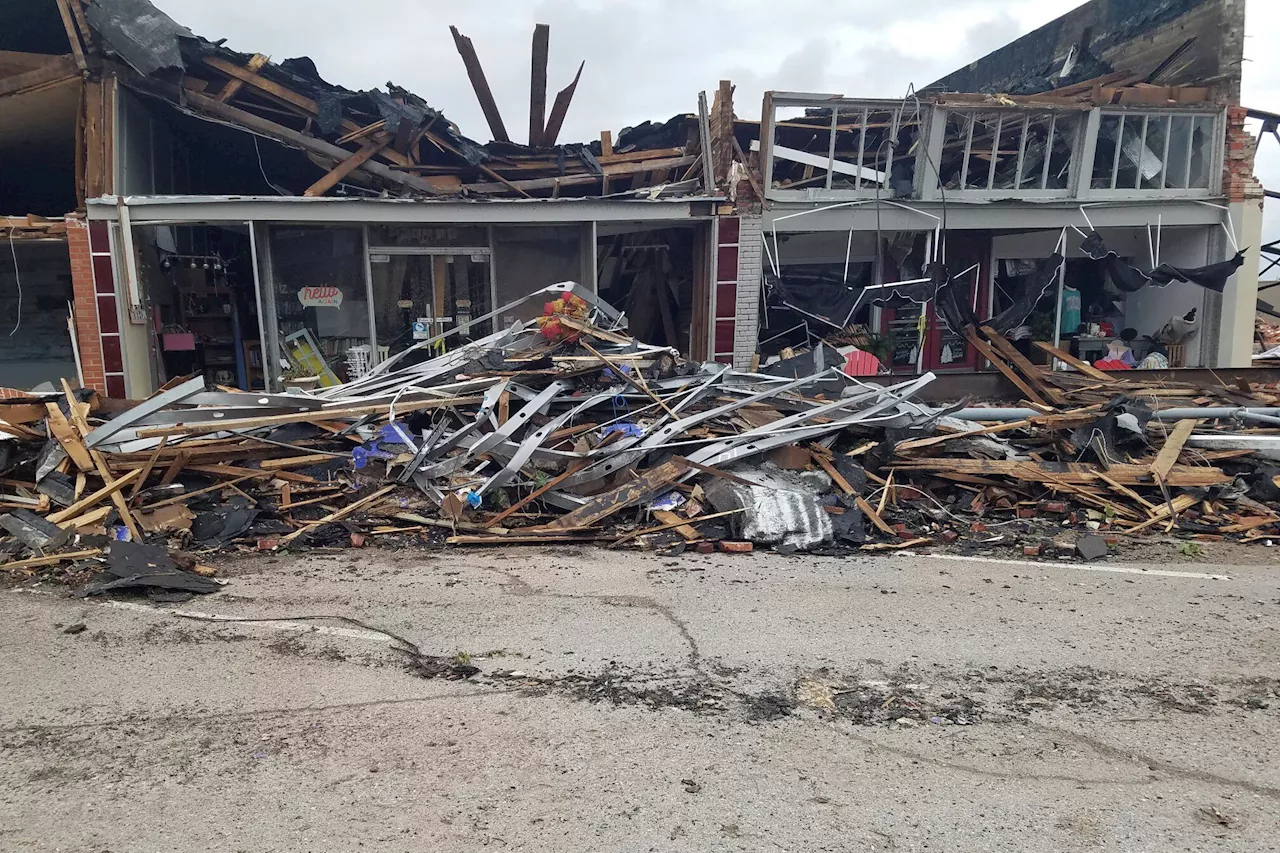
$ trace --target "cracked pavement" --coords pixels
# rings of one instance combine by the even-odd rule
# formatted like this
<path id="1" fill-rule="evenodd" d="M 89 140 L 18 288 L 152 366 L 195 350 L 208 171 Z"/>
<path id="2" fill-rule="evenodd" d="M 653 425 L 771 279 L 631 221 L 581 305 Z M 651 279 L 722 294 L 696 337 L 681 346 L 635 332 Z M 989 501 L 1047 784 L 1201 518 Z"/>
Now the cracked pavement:
<path id="1" fill-rule="evenodd" d="M 554 550 L 360 551 L 238 559 L 221 563 L 225 591 L 180 605 L 69 599 L 64 590 L 37 586 L 0 592 L 0 850 L 124 851 L 554 850 L 1275 850 L 1280 813 L 1280 668 L 1280 579 L 1269 566 L 1100 564 L 1134 572 L 910 555 L 846 558 L 698 555 L 674 557 L 569 547 Z M 434 659 L 480 669 L 471 679 L 419 677 L 395 642 L 372 627 L 405 637 Z"/>

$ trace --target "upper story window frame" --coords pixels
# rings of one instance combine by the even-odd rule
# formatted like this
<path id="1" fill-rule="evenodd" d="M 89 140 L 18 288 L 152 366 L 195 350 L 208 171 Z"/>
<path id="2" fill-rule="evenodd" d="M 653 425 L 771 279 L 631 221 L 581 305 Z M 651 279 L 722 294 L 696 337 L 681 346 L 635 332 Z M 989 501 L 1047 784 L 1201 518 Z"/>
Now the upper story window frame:
<path id="1" fill-rule="evenodd" d="M 1078 182 L 1078 197 L 1083 199 L 1132 200 L 1159 198 L 1179 198 L 1200 199 L 1222 195 L 1223 166 L 1225 154 L 1225 108 L 1177 108 L 1105 106 L 1093 110 Z M 1173 147 L 1176 134 L 1170 131 L 1180 124 L 1188 128 L 1186 155 L 1180 157 Z M 1160 187 L 1142 187 L 1144 162 L 1158 169 Z M 1199 152 L 1202 181 L 1195 178 L 1193 170 L 1197 155 L 1194 146 L 1195 133 L 1202 132 L 1205 148 Z M 1176 158 L 1178 175 L 1173 186 L 1169 186 L 1171 156 Z M 1110 146 L 1101 146 L 1102 141 L 1118 137 Z M 1100 162 L 1099 156 L 1110 156 L 1110 162 Z M 1156 151 L 1146 144 L 1155 139 Z M 1126 148 L 1136 150 L 1136 156 L 1126 152 Z M 1137 144 L 1128 144 L 1131 137 Z M 1158 133 L 1163 124 L 1164 134 Z"/>
<path id="2" fill-rule="evenodd" d="M 966 201 L 1025 200 L 1104 200 L 1201 199 L 1221 196 L 1226 127 L 1225 107 L 1106 106 L 1039 104 L 941 103 L 849 98 L 845 96 L 766 91 L 758 146 L 766 199 L 777 202 L 847 202 L 874 198 L 931 201 L 953 198 Z M 825 154 L 789 152 L 782 160 L 814 166 L 810 186 L 794 189 L 774 186 L 778 110 L 787 107 L 820 108 L 831 112 Z M 868 115 L 877 112 L 892 114 L 894 131 L 913 123 L 919 126 L 914 143 L 906 151 L 902 145 L 886 146 L 879 157 L 866 146 Z M 961 163 L 987 172 L 971 175 L 964 168 L 958 185 L 944 163 L 949 121 L 960 115 L 968 123 Z M 857 161 L 837 157 L 835 127 L 862 110 Z M 1068 125 L 1070 153 L 1064 186 L 1049 186 L 1054 144 L 1065 139 L 1063 125 Z M 1027 188 L 1028 148 L 1037 122 L 1041 123 L 1034 140 L 1047 145 L 1048 155 L 1041 158 L 1033 186 Z M 911 190 L 909 196 L 891 186 L 894 164 L 906 156 L 912 159 Z M 1099 134 L 1113 134 L 1118 123 L 1133 130 L 1137 143 L 1130 143 L 1123 129 L 1116 143 L 1099 149 Z M 980 115 L 987 124 L 981 143 L 988 146 L 985 158 L 972 150 L 974 125 Z M 1104 185 L 1095 186 L 1095 159 L 1110 156 L 1112 168 Z M 1186 156 L 1179 156 L 1176 127 L 1189 127 Z M 833 173 L 852 174 L 853 188 L 833 187 Z M 1152 186 L 1150 174 L 1157 159 L 1160 163 L 1159 186 Z M 1207 139 L 1205 149 L 1196 154 L 1195 138 Z M 1124 166 L 1125 148 L 1138 152 Z M 1171 182 L 1168 175 L 1176 170 L 1182 176 Z M 954 184 L 946 188 L 939 170 Z M 866 179 L 867 170 L 884 174 Z M 1149 150 L 1149 140 L 1154 140 L 1159 151 Z M 1016 161 L 1012 182 L 1007 170 Z M 1174 169 L 1166 168 L 1172 154 Z"/>
<path id="3" fill-rule="evenodd" d="M 877 196 L 877 184 L 881 185 L 878 194 L 881 199 L 897 198 L 889 185 L 895 164 L 901 165 L 903 158 L 910 158 L 913 176 L 911 198 L 919 195 L 919 177 L 926 152 L 923 145 L 914 145 L 911 150 L 903 151 L 892 145 L 876 145 L 868 138 L 868 123 L 875 113 L 887 114 L 891 137 L 911 123 L 918 123 L 921 138 L 929 118 L 930 105 L 920 100 L 847 98 L 843 96 L 770 91 L 765 92 L 759 142 L 752 147 L 759 150 L 765 197 L 771 201 L 806 201 L 823 200 L 846 201 L 873 199 Z M 826 151 L 821 155 L 806 154 L 805 159 L 795 160 L 795 153 L 788 157 L 779 154 L 775 142 L 776 129 L 787 121 L 777 118 L 778 110 L 789 106 L 830 110 L 830 125 L 814 128 L 826 133 Z M 786 161 L 812 165 L 815 170 L 825 170 L 820 185 L 796 189 L 774 186 L 776 156 Z M 856 158 L 845 160 L 837 156 L 836 131 L 842 116 L 854 115 L 859 126 Z M 838 173 L 852 176 L 854 188 L 833 187 L 833 176 Z M 871 173 L 883 173 L 878 180 Z"/>

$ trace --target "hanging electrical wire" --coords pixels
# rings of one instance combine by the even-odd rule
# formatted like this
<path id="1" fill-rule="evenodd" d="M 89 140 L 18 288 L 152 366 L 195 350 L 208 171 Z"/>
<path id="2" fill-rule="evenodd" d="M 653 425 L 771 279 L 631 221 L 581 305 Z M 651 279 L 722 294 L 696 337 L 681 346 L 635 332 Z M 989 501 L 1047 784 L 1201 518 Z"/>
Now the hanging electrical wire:
<path id="1" fill-rule="evenodd" d="M 18 261 L 16 250 L 15 239 L 11 228 L 8 236 L 14 269 L 15 281 L 18 292 L 18 300 L 17 313 L 15 325 L 9 334 L 9 337 L 13 337 L 21 326 L 22 319 L 23 299 L 23 294 Z"/>

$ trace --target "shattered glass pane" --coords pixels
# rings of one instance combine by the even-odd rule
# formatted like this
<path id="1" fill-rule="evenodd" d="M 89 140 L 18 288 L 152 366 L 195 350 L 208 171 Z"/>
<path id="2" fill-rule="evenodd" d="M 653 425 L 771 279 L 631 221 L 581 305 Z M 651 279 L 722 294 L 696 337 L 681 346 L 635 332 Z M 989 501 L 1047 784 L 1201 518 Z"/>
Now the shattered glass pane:
<path id="1" fill-rule="evenodd" d="M 1141 189 L 1163 189 L 1166 166 L 1164 159 L 1164 150 L 1168 137 L 1169 115 L 1152 115 L 1147 118 L 1146 131 L 1146 148 L 1155 159 L 1154 168 L 1154 173 L 1149 175 L 1144 170 L 1141 185 Z"/>
<path id="2" fill-rule="evenodd" d="M 1003 118 L 1001 126 L 996 164 L 993 183 L 994 189 L 1017 189 L 1019 184 L 1019 173 L 1018 166 L 1023 137 L 1023 132 L 1027 122 L 1027 115 L 1020 113 L 1006 113 Z"/>
<path id="3" fill-rule="evenodd" d="M 1122 116 L 1116 115 L 1102 115 L 1097 136 L 1091 185 L 1092 189 L 1111 189 L 1114 164 L 1119 150 L 1119 141 Z"/>
<path id="4" fill-rule="evenodd" d="M 1147 153 L 1142 143 L 1142 129 L 1143 121 L 1140 115 L 1122 116 L 1120 146 L 1121 154 L 1113 189 L 1129 189 L 1136 188 L 1140 160 L 1144 165 L 1144 173 L 1147 167 Z"/>
<path id="5" fill-rule="evenodd" d="M 999 113 L 979 113 L 972 116 L 972 137 L 969 149 L 969 160 L 965 188 L 984 190 L 988 188 L 988 182 L 995 141 L 995 135 L 999 118 Z"/>
<path id="6" fill-rule="evenodd" d="M 1214 116 L 1194 116 L 1193 121 L 1191 139 L 1191 170 L 1188 188 L 1207 189 L 1210 184 L 1210 172 L 1213 150 L 1215 120 Z"/>
<path id="7" fill-rule="evenodd" d="M 1171 116 L 1169 133 L 1168 162 L 1165 171 L 1165 188 L 1187 188 L 1190 163 L 1191 135 L 1192 131 L 1192 117 L 1184 115 Z"/>

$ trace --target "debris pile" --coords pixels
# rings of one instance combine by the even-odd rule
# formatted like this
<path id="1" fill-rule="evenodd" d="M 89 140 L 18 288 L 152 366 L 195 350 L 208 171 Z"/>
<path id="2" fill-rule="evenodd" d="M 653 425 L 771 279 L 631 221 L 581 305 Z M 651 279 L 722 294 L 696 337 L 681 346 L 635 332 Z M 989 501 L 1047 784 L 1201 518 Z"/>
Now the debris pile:
<path id="1" fill-rule="evenodd" d="M 227 548 L 258 550 L 431 541 L 470 545 L 593 542 L 621 546 L 742 552 L 766 544 L 783 553 L 894 549 L 928 544 L 1020 548 L 1029 555 L 1053 546 L 1096 559 L 1099 543 L 1071 531 L 1112 535 L 1165 531 L 1200 539 L 1262 539 L 1280 531 L 1280 469 L 1266 463 L 1280 451 L 1280 396 L 1245 388 L 1195 388 L 1114 378 L 1046 344 L 1036 344 L 1073 370 L 1055 371 L 1036 366 L 991 328 L 967 329 L 969 341 L 1024 394 L 1025 406 L 1013 409 L 929 408 L 911 400 L 933 375 L 891 385 L 864 383 L 833 367 L 796 378 L 686 362 L 673 350 L 644 344 L 626 334 L 626 317 L 585 289 L 565 282 L 521 299 L 547 301 L 543 315 L 484 336 L 487 323 L 520 304 L 510 305 L 393 355 L 357 380 L 310 392 L 259 394 L 205 386 L 203 379 L 174 380 L 145 402 L 120 405 L 83 390 L 0 402 L 1 551 L 9 574 L 52 567 L 70 577 L 108 567 L 86 592 L 132 586 L 191 593 L 218 588 L 198 555 Z"/>

